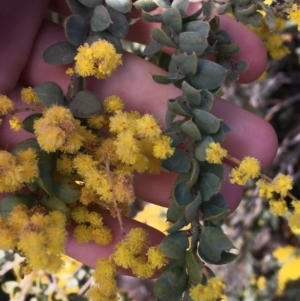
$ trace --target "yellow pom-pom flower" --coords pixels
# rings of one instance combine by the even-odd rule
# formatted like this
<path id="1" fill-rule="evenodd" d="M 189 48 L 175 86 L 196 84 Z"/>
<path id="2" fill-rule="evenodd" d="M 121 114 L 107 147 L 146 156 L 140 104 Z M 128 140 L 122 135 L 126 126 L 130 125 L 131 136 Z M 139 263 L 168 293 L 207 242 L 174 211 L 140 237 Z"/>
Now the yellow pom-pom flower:
<path id="1" fill-rule="evenodd" d="M 291 10 L 288 15 L 288 18 L 292 21 L 296 23 L 298 27 L 298 30 L 300 30 L 300 11 L 297 4 L 295 3 L 294 3 Z"/>
<path id="2" fill-rule="evenodd" d="M 293 188 L 293 180 L 291 176 L 290 175 L 278 174 L 272 182 L 271 184 L 275 192 L 279 194 L 284 197 L 286 196 L 289 191 Z"/>
<path id="3" fill-rule="evenodd" d="M 149 114 L 146 114 L 137 120 L 136 121 L 136 125 L 137 133 L 140 137 L 152 139 L 159 138 L 162 132 L 157 122 L 153 116 Z"/>
<path id="4" fill-rule="evenodd" d="M 206 161 L 212 164 L 222 164 L 222 160 L 227 157 L 228 153 L 224 148 L 223 149 L 219 143 L 211 142 L 206 150 Z"/>
<path id="5" fill-rule="evenodd" d="M 173 155 L 175 148 L 173 147 L 171 147 L 172 140 L 170 137 L 166 136 L 160 136 L 162 137 L 154 141 L 153 146 L 153 154 L 156 158 L 161 159 L 165 159 Z"/>
<path id="6" fill-rule="evenodd" d="M 28 88 L 23 88 L 21 91 L 21 98 L 23 102 L 27 104 L 34 103 L 38 103 L 39 101 L 38 97 L 36 96 L 32 87 L 26 87 Z"/>
<path id="7" fill-rule="evenodd" d="M 14 116 L 15 117 L 12 117 L 9 121 L 10 128 L 14 131 L 17 132 L 21 130 L 22 130 L 23 126 L 22 122 L 18 117 Z"/>
<path id="8" fill-rule="evenodd" d="M 104 103 L 103 101 L 105 111 L 109 113 L 113 113 L 119 110 L 122 111 L 124 108 L 124 104 L 120 97 L 116 95 L 112 95 L 104 99 Z"/>
<path id="9" fill-rule="evenodd" d="M 104 79 L 110 76 L 117 67 L 122 64 L 121 55 L 117 53 L 113 45 L 105 40 L 101 40 L 94 42 L 91 46 L 86 43 L 78 48 L 78 52 L 75 58 L 75 70 L 78 75 L 85 77 L 90 76 L 94 76 L 99 79 Z"/>
<path id="10" fill-rule="evenodd" d="M 12 112 L 11 111 L 14 109 L 14 104 L 12 100 L 10 99 L 5 95 L 0 95 L 0 115 L 5 115 Z"/>
<path id="11" fill-rule="evenodd" d="M 269 203 L 271 213 L 278 216 L 283 216 L 287 213 L 288 209 L 287 205 L 285 200 L 270 200 Z"/>
<path id="12" fill-rule="evenodd" d="M 193 301 L 214 301 L 220 299 L 222 295 L 222 291 L 225 289 L 225 285 L 219 278 L 215 277 L 211 278 L 207 281 L 206 285 L 199 284 L 195 286 L 192 286 L 189 293 L 190 296 Z"/>
<path id="13" fill-rule="evenodd" d="M 260 167 L 260 163 L 256 158 L 252 157 L 245 157 L 241 162 L 239 166 L 233 169 L 232 170 L 230 174 L 230 181 L 232 184 L 236 183 L 240 185 L 245 185 L 248 180 L 251 179 L 255 178 L 259 176 L 261 171 Z"/>
<path id="14" fill-rule="evenodd" d="M 47 152 L 54 152 L 60 150 L 64 152 L 73 153 L 77 151 L 83 144 L 84 138 L 82 134 L 83 128 L 80 124 L 80 122 L 74 118 L 70 110 L 61 106 L 55 105 L 45 110 L 42 117 L 38 119 L 34 123 L 34 131 L 37 137 L 37 140 L 41 148 Z"/>

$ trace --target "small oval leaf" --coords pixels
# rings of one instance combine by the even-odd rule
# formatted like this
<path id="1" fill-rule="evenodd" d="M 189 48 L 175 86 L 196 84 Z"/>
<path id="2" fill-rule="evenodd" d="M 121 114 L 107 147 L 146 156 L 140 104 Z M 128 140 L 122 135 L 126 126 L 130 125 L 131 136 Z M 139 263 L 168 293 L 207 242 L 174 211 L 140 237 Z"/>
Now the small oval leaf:
<path id="1" fill-rule="evenodd" d="M 69 108 L 74 116 L 80 118 L 88 118 L 98 114 L 100 114 L 104 112 L 104 108 L 102 103 L 96 94 L 90 91 L 80 91 L 69 105 Z"/>
<path id="2" fill-rule="evenodd" d="M 72 63 L 77 53 L 77 48 L 69 42 L 67 41 L 63 41 L 65 42 L 60 42 L 53 45 L 52 45 L 45 50 L 43 54 L 43 60 L 47 63 L 53 65 L 63 65 Z"/>
<path id="3" fill-rule="evenodd" d="M 91 29 L 94 31 L 102 31 L 109 27 L 112 22 L 112 21 L 109 14 L 107 9 L 102 5 L 99 5 L 94 8 L 94 12 L 92 17 L 90 25 L 91 25 Z"/>
<path id="4" fill-rule="evenodd" d="M 117 11 L 123 14 L 127 13 L 131 11 L 132 3 L 130 0 L 106 0 L 106 3 L 111 7 Z"/>
<path id="5" fill-rule="evenodd" d="M 64 97 L 63 92 L 60 86 L 53 82 L 44 82 L 34 87 L 34 92 L 39 99 L 41 103 L 47 107 L 49 107 L 53 105 L 59 105 L 63 106 L 64 104 Z"/>
<path id="6" fill-rule="evenodd" d="M 79 15 L 71 15 L 66 19 L 64 29 L 65 27 L 65 32 L 66 36 L 71 43 L 76 46 L 78 46 L 84 43 L 87 37 L 89 29 L 88 25 L 83 17 Z"/>
<path id="7" fill-rule="evenodd" d="M 162 241 L 159 246 L 160 250 L 168 257 L 177 259 L 183 257 L 185 254 L 186 250 L 189 246 L 189 243 L 188 238 L 186 233 L 182 231 L 177 231 L 179 232 L 172 233 L 165 237 Z"/>

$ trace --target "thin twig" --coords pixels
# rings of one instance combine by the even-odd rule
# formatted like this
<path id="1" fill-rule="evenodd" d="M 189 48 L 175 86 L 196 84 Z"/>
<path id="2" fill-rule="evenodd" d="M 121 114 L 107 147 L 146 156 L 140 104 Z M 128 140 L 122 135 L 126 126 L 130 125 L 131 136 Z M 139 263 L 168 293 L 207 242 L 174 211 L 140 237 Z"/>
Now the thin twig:
<path id="1" fill-rule="evenodd" d="M 113 199 L 114 206 L 117 216 L 119 222 L 120 228 L 122 235 L 125 235 L 125 232 L 121 216 L 120 212 L 117 205 L 116 197 L 114 192 L 112 180 L 109 164 L 109 159 L 107 154 L 105 154 L 105 159 L 106 171 L 108 178 L 110 191 L 112 196 L 112 201 Z"/>

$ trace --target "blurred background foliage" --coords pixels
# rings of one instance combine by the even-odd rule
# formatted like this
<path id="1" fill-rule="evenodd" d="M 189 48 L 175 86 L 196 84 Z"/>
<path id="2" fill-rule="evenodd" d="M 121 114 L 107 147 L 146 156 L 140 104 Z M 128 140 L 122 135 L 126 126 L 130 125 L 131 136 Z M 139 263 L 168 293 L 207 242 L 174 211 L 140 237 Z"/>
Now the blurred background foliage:
<path id="1" fill-rule="evenodd" d="M 291 301 L 300 300 L 300 233 L 294 232 L 288 227 L 287 221 L 283 218 L 274 216 L 269 212 L 267 202 L 258 197 L 255 185 L 249 183 L 245 189 L 245 195 L 239 207 L 226 221 L 225 231 L 232 239 L 239 250 L 240 255 L 237 260 L 230 264 L 211 268 L 223 279 L 227 286 L 226 294 L 223 299 L 229 301 Z M 243 85 L 232 83 L 225 85 L 222 97 L 258 115 L 271 123 L 277 133 L 279 144 L 278 153 L 272 166 L 265 172 L 268 176 L 273 177 L 279 173 L 289 173 L 294 179 L 294 188 L 292 193 L 300 200 L 300 39 L 300 34 L 295 26 L 287 22 L 279 34 L 282 40 L 283 45 L 290 49 L 290 53 L 282 58 L 275 60 L 270 58 L 268 68 L 261 78 L 254 83 Z M 66 257 L 65 267 L 56 275 L 49 274 L 42 272 L 31 274 L 22 279 L 19 265 L 22 260 L 16 253 L 0 251 L 0 300 L 33 301 L 50 301 L 59 300 L 82 301 L 86 300 L 84 294 L 92 282 L 91 269 L 70 258 Z M 150 301 L 155 300 L 153 293 L 153 280 L 142 281 L 128 276 L 118 276 L 118 283 L 120 288 L 119 299 L 123 301 L 135 300 L 140 301 Z M 163 231 L 169 227 L 166 223 L 166 209 L 137 200 L 133 203 L 131 215 L 137 219 Z M 148 60 L 164 68 L 168 67 L 169 56 L 165 54 L 157 54 Z M 142 54 L 143 46 L 124 41 L 123 48 L 138 55 Z M 64 22 L 62 17 L 48 12 L 47 17 L 53 21 L 60 23 Z"/>

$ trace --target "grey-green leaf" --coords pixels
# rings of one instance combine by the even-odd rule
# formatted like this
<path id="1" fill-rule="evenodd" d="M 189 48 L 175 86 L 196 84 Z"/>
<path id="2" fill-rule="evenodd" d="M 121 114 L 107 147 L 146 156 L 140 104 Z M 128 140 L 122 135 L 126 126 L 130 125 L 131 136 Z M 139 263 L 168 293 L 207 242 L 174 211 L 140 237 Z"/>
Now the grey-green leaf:
<path id="1" fill-rule="evenodd" d="M 53 82 L 44 82 L 34 87 L 34 92 L 44 106 L 49 107 L 53 105 L 59 105 L 63 106 L 64 104 L 64 97 L 63 92 L 60 86 Z"/>
<path id="2" fill-rule="evenodd" d="M 89 20 L 91 17 L 93 13 L 93 8 L 89 7 L 88 7 L 79 1 L 77 0 L 67 0 L 68 3 L 71 9 L 74 14 L 80 15 L 86 19 L 87 20 Z"/>
<path id="3" fill-rule="evenodd" d="M 82 44 L 86 41 L 87 35 L 88 35 L 89 27 L 86 21 L 82 16 L 78 15 L 71 15 L 66 19 L 65 24 L 65 32 L 66 36 L 71 43 L 76 46 L 78 46 Z"/>
<path id="4" fill-rule="evenodd" d="M 188 283 L 188 277 L 186 273 L 183 263 L 181 266 L 177 266 L 169 268 L 165 271 L 162 274 L 157 280 L 154 287 L 154 291 L 155 295 L 158 299 L 157 301 L 181 301 L 183 292 L 185 291 Z"/>
<path id="5" fill-rule="evenodd" d="M 182 207 L 187 205 L 191 202 L 192 202 L 194 198 L 193 194 L 191 190 L 185 183 L 181 182 L 178 183 L 174 185 L 172 192 L 172 198 L 178 205 Z"/>
<path id="6" fill-rule="evenodd" d="M 102 31 L 109 27 L 112 22 L 112 21 L 109 14 L 107 9 L 102 5 L 99 5 L 94 8 L 94 12 L 92 17 L 90 25 L 91 25 L 91 29 L 94 31 Z"/>
<path id="7" fill-rule="evenodd" d="M 203 214 L 203 219 L 209 221 L 214 221 L 224 219 L 229 213 L 229 209 L 228 205 L 226 201 L 222 195 L 218 193 L 214 196 L 207 202 L 203 202 L 201 206 L 201 210 Z"/>
<path id="8" fill-rule="evenodd" d="M 184 25 L 184 31 L 187 32 L 197 32 L 200 36 L 205 37 L 207 37 L 209 33 L 209 29 L 210 29 L 209 23 L 205 22 L 206 21 L 196 20 L 198 21 L 193 21 L 189 22 Z"/>
<path id="9" fill-rule="evenodd" d="M 171 6 L 169 0 L 154 0 L 154 1 L 159 7 L 168 8 Z"/>
<path id="10" fill-rule="evenodd" d="M 197 58 L 195 53 L 193 51 L 193 53 L 189 55 L 186 53 L 181 54 L 177 55 L 173 55 L 171 59 L 175 62 L 179 69 L 180 68 L 184 74 L 195 74 L 197 69 Z"/>
<path id="11" fill-rule="evenodd" d="M 208 226 L 204 226 L 201 231 L 200 238 L 200 245 L 198 250 L 200 255 L 204 253 L 205 257 L 212 261 L 217 263 L 221 258 L 221 253 L 224 251 L 228 251 L 234 248 L 236 248 L 235 247 L 230 239 L 223 233 L 222 229 L 215 227 Z"/>
<path id="12" fill-rule="evenodd" d="M 159 246 L 160 249 L 167 257 L 176 259 L 180 258 L 184 256 L 187 248 L 188 248 L 189 244 L 188 238 L 186 232 L 181 231 L 177 231 L 179 232 L 172 233 L 165 237 L 162 241 Z"/>
<path id="13" fill-rule="evenodd" d="M 92 8 L 97 7 L 95 6 L 100 5 L 104 3 L 104 1 L 102 0 L 79 0 L 79 2 L 80 2 L 86 6 Z"/>
<path id="14" fill-rule="evenodd" d="M 195 220 L 199 218 L 199 209 L 203 199 L 200 192 L 199 191 L 196 197 L 196 198 L 185 207 L 185 217 L 187 221 L 188 222 L 190 223 Z"/>
<path id="15" fill-rule="evenodd" d="M 182 87 L 181 87 L 186 97 L 187 97 L 188 101 L 192 107 L 200 106 L 201 102 L 201 95 L 199 90 L 197 90 L 191 86 L 185 81 L 182 83 Z"/>
<path id="16" fill-rule="evenodd" d="M 69 108 L 74 116 L 80 118 L 88 118 L 98 114 L 100 114 L 104 112 L 104 108 L 102 103 L 99 98 L 96 94 L 90 91 L 80 91 L 75 97 L 71 103 L 70 102 Z"/>
<path id="17" fill-rule="evenodd" d="M 47 63 L 53 65 L 63 65 L 72 63 L 77 53 L 77 49 L 74 45 L 67 41 L 63 41 L 65 42 L 59 42 L 50 46 L 44 51 L 43 56 L 43 60 Z"/>
<path id="18" fill-rule="evenodd" d="M 37 205 L 37 199 L 34 195 L 20 194 L 11 194 L 6 197 L 0 201 L 0 216 L 6 218 L 7 218 L 12 211 L 13 211 L 14 207 L 21 204 L 25 205 L 30 209 L 36 205 Z"/>
<path id="19" fill-rule="evenodd" d="M 176 8 L 178 9 L 182 16 L 184 16 L 188 6 L 189 2 L 189 0 L 176 0 L 172 1 L 171 7 Z"/>
<path id="20" fill-rule="evenodd" d="M 180 125 L 180 129 L 191 139 L 196 141 L 201 139 L 201 134 L 198 128 L 193 121 L 193 119 L 191 118 Z"/>
<path id="21" fill-rule="evenodd" d="M 194 52 L 199 56 L 204 53 L 205 50 L 208 45 L 207 38 L 203 36 L 197 32 L 183 32 L 179 34 L 179 48 L 184 52 L 185 52 L 190 55 Z"/>
<path id="22" fill-rule="evenodd" d="M 154 10 L 158 7 L 156 3 L 152 0 L 139 0 L 133 3 L 133 4 L 138 10 L 142 10 L 146 12 L 150 12 Z"/>
<path id="23" fill-rule="evenodd" d="M 153 41 L 151 42 L 146 46 L 144 50 L 143 55 L 148 56 L 149 56 L 155 53 L 160 50 L 163 46 L 163 45 L 156 42 L 157 41 Z"/>
<path id="24" fill-rule="evenodd" d="M 197 89 L 204 89 L 213 90 L 219 88 L 223 83 L 226 77 L 227 73 L 226 69 L 216 63 L 206 60 L 198 60 L 197 68 L 197 72 L 193 75 L 189 75 L 192 85 Z"/>
<path id="25" fill-rule="evenodd" d="M 206 150 L 208 147 L 210 143 L 214 142 L 214 140 L 209 136 L 205 136 L 200 142 L 198 142 L 195 148 L 195 156 L 198 161 L 205 161 L 206 159 Z"/>
<path id="26" fill-rule="evenodd" d="M 131 11 L 132 4 L 131 0 L 106 0 L 106 3 L 111 7 L 117 11 L 123 14 L 125 14 Z"/>
<path id="27" fill-rule="evenodd" d="M 191 166 L 191 162 L 189 157 L 188 156 L 185 152 L 185 151 L 178 149 L 176 149 L 173 155 L 167 159 L 162 161 L 162 167 L 167 170 L 170 171 L 175 171 L 179 173 L 184 173 L 189 171 Z"/>
<path id="28" fill-rule="evenodd" d="M 202 131 L 207 134 L 216 133 L 218 130 L 220 126 L 220 119 L 219 119 L 210 113 L 202 110 L 196 109 L 194 109 L 193 112 L 194 117 L 194 121 L 198 128 Z"/>
<path id="29" fill-rule="evenodd" d="M 129 27 L 129 23 L 125 15 L 109 7 L 107 9 L 110 15 L 112 22 L 108 28 L 106 29 L 115 36 L 119 38 L 123 38 L 127 35 Z"/>
<path id="30" fill-rule="evenodd" d="M 203 201 L 207 201 L 215 194 L 220 190 L 221 184 L 220 179 L 215 175 L 211 173 L 202 173 L 199 182 L 197 183 L 202 195 Z"/>
<path id="31" fill-rule="evenodd" d="M 151 33 L 152 37 L 156 42 L 170 47 L 174 48 L 177 46 L 171 40 L 162 30 L 158 28 L 154 28 Z"/>
<path id="32" fill-rule="evenodd" d="M 187 269 L 190 281 L 195 285 L 196 285 L 202 282 L 202 276 L 201 267 L 194 256 L 198 256 L 197 255 L 192 253 L 194 252 L 192 250 L 191 248 L 190 250 L 186 252 L 186 258 L 185 256 L 186 261 Z"/>
<path id="33" fill-rule="evenodd" d="M 24 119 L 22 123 L 23 125 L 23 129 L 27 131 L 27 132 L 34 133 L 34 130 L 33 125 L 35 121 L 35 120 L 39 119 L 42 115 L 43 114 L 39 114 L 38 113 L 30 115 Z"/>
<path id="34" fill-rule="evenodd" d="M 63 178 L 63 179 L 56 183 L 55 186 L 55 196 L 66 204 L 70 204 L 76 202 L 79 198 L 80 194 L 80 190 L 79 187 L 72 178 Z"/>
<path id="35" fill-rule="evenodd" d="M 175 31 L 175 32 L 180 33 L 182 30 L 182 22 L 181 15 L 178 9 L 174 8 L 169 8 L 164 11 L 162 15 L 163 22 Z"/>

